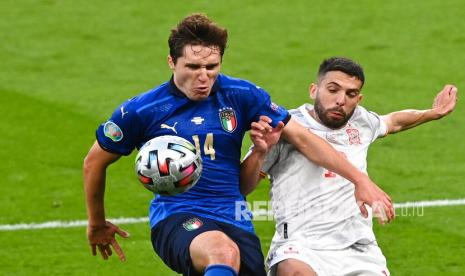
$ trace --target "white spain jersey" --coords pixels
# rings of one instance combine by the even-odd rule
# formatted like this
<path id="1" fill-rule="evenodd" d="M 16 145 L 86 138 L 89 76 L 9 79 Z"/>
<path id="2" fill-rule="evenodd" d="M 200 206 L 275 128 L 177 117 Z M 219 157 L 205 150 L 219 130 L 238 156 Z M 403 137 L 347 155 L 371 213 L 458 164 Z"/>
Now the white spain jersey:
<path id="1" fill-rule="evenodd" d="M 276 231 L 272 243 L 272 247 L 288 241 L 305 239 L 312 249 L 340 249 L 345 248 L 355 243 L 369 243 L 376 240 L 372 229 L 372 220 L 371 213 L 368 219 L 363 218 L 355 201 L 353 184 L 344 178 L 311 162 L 292 145 L 282 140 L 273 147 L 268 154 L 262 170 L 270 176 L 272 205 L 276 226 Z M 305 104 L 291 111 L 292 117 L 314 133 L 327 141 L 337 150 L 341 152 L 352 164 L 363 172 L 367 172 L 367 152 L 370 144 L 379 137 L 384 136 L 387 132 L 387 127 L 378 114 L 367 111 L 364 107 L 357 107 L 349 121 L 343 128 L 335 130 L 325 127 L 310 116 L 309 111 L 313 109 L 313 105 Z"/>

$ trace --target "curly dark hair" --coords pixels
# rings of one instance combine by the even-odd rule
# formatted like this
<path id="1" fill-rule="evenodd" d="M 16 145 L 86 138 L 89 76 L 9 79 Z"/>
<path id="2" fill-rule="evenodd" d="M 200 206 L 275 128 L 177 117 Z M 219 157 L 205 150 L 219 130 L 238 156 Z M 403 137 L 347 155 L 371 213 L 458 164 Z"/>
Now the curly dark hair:
<path id="1" fill-rule="evenodd" d="M 168 40 L 170 51 L 170 55 L 174 63 L 176 63 L 177 59 L 183 55 L 183 50 L 186 45 L 199 45 L 216 48 L 220 51 L 221 57 L 223 56 L 227 43 L 228 34 L 226 29 L 220 27 L 203 14 L 195 13 L 186 17 L 172 30 Z"/>

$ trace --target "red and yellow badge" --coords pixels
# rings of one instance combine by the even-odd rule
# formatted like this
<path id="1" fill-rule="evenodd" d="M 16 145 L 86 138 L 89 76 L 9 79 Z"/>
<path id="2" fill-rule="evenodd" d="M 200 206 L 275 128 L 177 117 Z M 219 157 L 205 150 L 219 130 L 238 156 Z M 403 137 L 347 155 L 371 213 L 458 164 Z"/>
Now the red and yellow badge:
<path id="1" fill-rule="evenodd" d="M 226 107 L 219 110 L 219 116 L 222 127 L 224 130 L 231 133 L 236 129 L 237 125 L 237 119 L 235 113 L 235 111 L 230 107 Z"/>
<path id="2" fill-rule="evenodd" d="M 361 145 L 361 141 L 360 136 L 358 129 L 354 128 L 347 128 L 346 131 L 347 134 L 349 139 L 349 145 Z"/>

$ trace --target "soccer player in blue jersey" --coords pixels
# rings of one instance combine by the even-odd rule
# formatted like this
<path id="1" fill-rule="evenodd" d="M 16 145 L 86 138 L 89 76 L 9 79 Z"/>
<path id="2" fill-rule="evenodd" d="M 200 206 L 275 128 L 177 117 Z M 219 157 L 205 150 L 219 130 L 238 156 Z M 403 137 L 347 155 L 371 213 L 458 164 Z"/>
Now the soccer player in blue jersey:
<path id="1" fill-rule="evenodd" d="M 185 18 L 172 30 L 168 41 L 170 50 L 168 64 L 174 74 L 170 80 L 151 90 L 126 101 L 116 109 L 111 118 L 97 129 L 97 139 L 84 160 L 84 185 L 86 197 L 88 220 L 87 236 L 94 255 L 99 251 L 105 260 L 111 255 L 113 248 L 121 260 L 126 259 L 115 238 L 115 233 L 126 238 L 127 233 L 105 219 L 104 204 L 105 175 L 107 167 L 124 155 L 128 155 L 152 138 L 163 135 L 177 135 L 194 143 L 201 152 L 203 163 L 202 176 L 196 185 L 186 192 L 175 196 L 156 195 L 150 205 L 150 223 L 154 250 L 170 268 L 185 275 L 265 275 L 264 264 L 259 240 L 254 232 L 253 226 L 248 216 L 238 216 L 237 206 L 243 206 L 244 198 L 239 189 L 240 155 L 243 136 L 251 127 L 266 116 L 274 130 L 282 130 L 283 137 L 295 146 L 311 160 L 351 180 L 356 186 L 357 200 L 370 204 L 376 201 L 382 202 L 390 220 L 394 215 L 392 204 L 389 197 L 382 191 L 364 174 L 359 171 L 343 158 L 327 143 L 309 132 L 292 119 L 286 110 L 271 102 L 269 95 L 261 88 L 249 82 L 220 74 L 221 63 L 227 40 L 227 32 L 203 15 L 194 14 Z M 272 129 L 267 124 L 257 126 Z"/>

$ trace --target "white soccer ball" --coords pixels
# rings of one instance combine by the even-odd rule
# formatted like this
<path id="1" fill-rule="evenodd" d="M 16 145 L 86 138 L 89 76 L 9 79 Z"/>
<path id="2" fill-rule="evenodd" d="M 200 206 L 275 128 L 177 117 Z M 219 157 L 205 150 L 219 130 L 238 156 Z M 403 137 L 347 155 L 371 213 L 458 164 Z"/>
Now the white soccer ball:
<path id="1" fill-rule="evenodd" d="M 150 191 L 163 195 L 173 195 L 184 192 L 194 186 L 200 178 L 202 167 L 202 160 L 199 152 L 197 153 L 195 147 L 188 141 L 183 138 L 176 136 L 166 135 L 151 139 L 144 144 L 136 157 L 135 166 L 135 170 L 139 180 Z"/>

